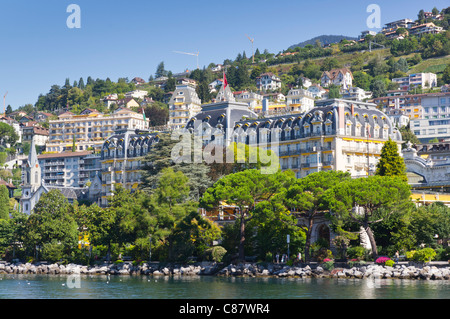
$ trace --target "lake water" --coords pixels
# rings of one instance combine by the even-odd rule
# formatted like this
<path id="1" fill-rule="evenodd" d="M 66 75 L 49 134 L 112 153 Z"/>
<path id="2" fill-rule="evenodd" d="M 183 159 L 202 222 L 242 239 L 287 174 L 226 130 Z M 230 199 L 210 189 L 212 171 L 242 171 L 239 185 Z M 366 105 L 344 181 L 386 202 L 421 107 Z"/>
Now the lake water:
<path id="1" fill-rule="evenodd" d="M 245 278 L 205 276 L 196 277 L 134 276 L 113 276 L 97 275 L 93 276 L 85 275 L 68 277 L 68 275 L 19 275 L 0 275 L 0 299 L 153 299 L 230 299 L 234 300 L 257 299 L 450 299 L 450 280 L 437 281 L 388 279 L 310 279 L 288 278 Z"/>

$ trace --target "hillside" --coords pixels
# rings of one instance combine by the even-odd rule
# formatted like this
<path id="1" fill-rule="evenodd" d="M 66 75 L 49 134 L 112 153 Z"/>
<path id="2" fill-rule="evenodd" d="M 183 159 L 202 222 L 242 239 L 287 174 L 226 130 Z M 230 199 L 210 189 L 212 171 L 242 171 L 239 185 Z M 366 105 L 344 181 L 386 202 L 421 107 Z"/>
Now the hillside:
<path id="1" fill-rule="evenodd" d="M 289 47 L 289 49 L 293 49 L 296 47 L 304 47 L 309 44 L 311 45 L 315 45 L 316 41 L 319 40 L 322 45 L 322 46 L 333 43 L 337 43 L 344 39 L 351 40 L 357 40 L 357 38 L 347 36 L 339 35 L 321 35 L 305 41 L 293 45 Z"/>

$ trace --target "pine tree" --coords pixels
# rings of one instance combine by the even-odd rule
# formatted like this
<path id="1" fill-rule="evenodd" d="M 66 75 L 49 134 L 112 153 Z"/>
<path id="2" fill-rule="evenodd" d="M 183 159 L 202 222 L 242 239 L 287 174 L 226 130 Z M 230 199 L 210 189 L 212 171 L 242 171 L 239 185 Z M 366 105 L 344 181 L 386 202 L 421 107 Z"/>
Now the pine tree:
<path id="1" fill-rule="evenodd" d="M 84 90 L 85 86 L 83 78 L 81 77 L 79 81 L 78 82 L 78 88 L 81 88 L 79 89 Z"/>
<path id="2" fill-rule="evenodd" d="M 397 144 L 389 138 L 389 140 L 385 142 L 382 148 L 379 162 L 378 162 L 375 175 L 384 176 L 399 176 L 402 180 L 407 181 L 406 171 L 406 167 L 403 158 L 399 154 Z"/>

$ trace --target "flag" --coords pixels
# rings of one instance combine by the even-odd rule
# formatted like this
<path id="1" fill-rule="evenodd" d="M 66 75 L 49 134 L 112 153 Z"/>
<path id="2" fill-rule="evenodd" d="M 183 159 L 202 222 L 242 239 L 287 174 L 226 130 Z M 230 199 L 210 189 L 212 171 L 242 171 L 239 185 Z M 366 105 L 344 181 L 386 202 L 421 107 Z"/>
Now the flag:
<path id="1" fill-rule="evenodd" d="M 224 88 L 228 86 L 228 84 L 225 73 L 224 71 L 223 76 L 223 86 Z"/>
<path id="2" fill-rule="evenodd" d="M 143 117 L 144 123 L 146 121 L 146 117 L 145 112 L 143 107 L 142 110 Z"/>

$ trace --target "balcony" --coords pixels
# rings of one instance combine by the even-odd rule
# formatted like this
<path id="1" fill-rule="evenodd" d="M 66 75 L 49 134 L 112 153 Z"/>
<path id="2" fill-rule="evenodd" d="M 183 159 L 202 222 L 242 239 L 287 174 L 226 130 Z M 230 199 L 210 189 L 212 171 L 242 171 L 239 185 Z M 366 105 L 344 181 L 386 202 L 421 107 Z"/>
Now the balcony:
<path id="1" fill-rule="evenodd" d="M 59 165 L 64 166 L 64 162 L 58 161 L 54 161 L 56 162 L 47 162 L 46 161 L 45 166 L 56 166 L 54 165 L 58 166 Z"/>

